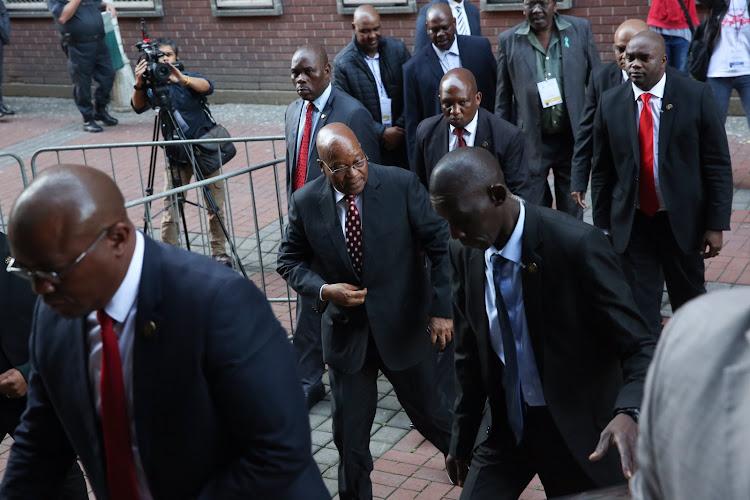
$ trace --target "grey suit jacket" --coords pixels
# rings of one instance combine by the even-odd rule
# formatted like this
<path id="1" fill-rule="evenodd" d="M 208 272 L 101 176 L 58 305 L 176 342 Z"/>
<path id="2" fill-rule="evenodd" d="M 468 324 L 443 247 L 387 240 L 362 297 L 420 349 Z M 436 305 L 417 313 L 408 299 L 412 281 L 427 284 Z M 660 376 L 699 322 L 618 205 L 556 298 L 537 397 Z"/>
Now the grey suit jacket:
<path id="1" fill-rule="evenodd" d="M 279 252 L 277 270 L 298 293 L 316 297 L 322 285 L 328 283 L 347 283 L 368 289 L 364 305 L 355 307 L 341 307 L 329 303 L 322 317 L 322 340 L 324 361 L 342 371 L 355 372 L 364 364 L 370 331 L 384 364 L 392 370 L 402 370 L 412 366 L 433 352 L 425 331 L 428 316 L 451 318 L 450 293 L 447 254 L 448 229 L 446 222 L 434 213 L 426 191 L 414 174 L 401 168 L 385 167 L 370 163 L 368 180 L 362 195 L 362 216 L 363 265 L 361 277 L 357 275 L 352 267 L 334 201 L 334 192 L 327 178 L 321 176 L 292 195 L 289 211 L 289 221 Z M 429 257 L 432 264 L 428 280 L 422 250 Z"/>
<path id="2" fill-rule="evenodd" d="M 488 111 L 482 108 L 478 108 L 476 135 L 474 146 L 486 149 L 494 154 L 501 166 L 507 186 L 511 192 L 526 199 L 530 193 L 530 185 L 524 151 L 523 135 L 517 127 Z M 422 120 L 417 129 L 417 142 L 412 169 L 417 174 L 424 185 L 429 188 L 429 180 L 433 169 L 440 159 L 448 153 L 449 125 L 445 117 L 441 114 Z"/>
<path id="3" fill-rule="evenodd" d="M 379 137 L 369 111 L 358 101 L 343 91 L 332 86 L 329 98 L 311 135 L 306 178 L 306 183 L 322 175 L 317 162 L 319 157 L 315 141 L 319 130 L 328 123 L 342 123 L 348 126 L 359 140 L 363 150 L 373 162 L 380 162 Z M 299 122 L 303 108 L 307 101 L 298 98 L 288 106 L 285 115 L 286 160 L 286 171 L 287 193 L 291 197 L 292 176 L 297 164 L 297 153 L 298 133 Z"/>
<path id="4" fill-rule="evenodd" d="M 534 49 L 526 35 L 515 33 L 528 22 L 524 22 L 500 34 L 498 38 L 498 60 L 496 102 L 495 110 L 502 118 L 515 124 L 524 132 L 526 140 L 526 151 L 530 174 L 536 176 L 541 175 L 542 161 L 540 144 L 542 140 L 541 125 L 541 113 L 542 107 L 536 83 L 537 81 Z M 600 57 L 594 42 L 593 34 L 588 20 L 559 14 L 560 18 L 570 22 L 571 26 L 559 32 L 562 42 L 563 97 L 570 121 L 570 125 L 574 135 L 577 131 L 585 98 L 585 92 L 591 71 L 600 64 Z"/>
<path id="5" fill-rule="evenodd" d="M 750 289 L 712 292 L 689 303 L 678 311 L 662 333 L 646 381 L 637 448 L 639 469 L 631 484 L 634 499 L 660 500 L 683 499 L 750 499 L 750 427 L 747 423 L 750 412 Z"/>

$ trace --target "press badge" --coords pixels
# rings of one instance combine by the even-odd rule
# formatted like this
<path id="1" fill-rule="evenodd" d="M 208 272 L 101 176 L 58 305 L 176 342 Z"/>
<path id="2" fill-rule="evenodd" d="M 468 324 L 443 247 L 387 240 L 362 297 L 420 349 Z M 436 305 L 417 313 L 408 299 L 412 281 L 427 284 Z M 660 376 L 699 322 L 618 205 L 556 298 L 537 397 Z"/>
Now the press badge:
<path id="1" fill-rule="evenodd" d="M 380 95 L 379 100 L 380 98 L 381 120 L 382 124 L 387 127 L 392 127 L 392 99 L 388 97 Z"/>
<path id="2" fill-rule="evenodd" d="M 551 79 L 536 83 L 543 107 L 543 108 L 547 108 L 562 103 L 563 101 L 559 87 L 555 77 Z"/>

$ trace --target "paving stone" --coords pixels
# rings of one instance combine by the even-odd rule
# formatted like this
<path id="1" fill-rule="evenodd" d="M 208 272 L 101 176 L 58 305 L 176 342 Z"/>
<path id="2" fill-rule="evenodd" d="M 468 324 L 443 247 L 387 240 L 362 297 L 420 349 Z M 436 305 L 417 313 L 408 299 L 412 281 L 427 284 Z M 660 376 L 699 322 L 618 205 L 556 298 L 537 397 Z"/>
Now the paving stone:
<path id="1" fill-rule="evenodd" d="M 315 405 L 313 407 L 310 411 L 310 414 L 314 414 L 323 415 L 330 418 L 331 412 L 331 408 L 330 401 L 326 400 L 322 400 Z"/>
<path id="2" fill-rule="evenodd" d="M 318 446 L 323 447 L 332 441 L 333 437 L 331 433 L 318 430 L 313 430 L 311 433 L 311 439 L 313 444 Z"/>
<path id="3" fill-rule="evenodd" d="M 393 386 L 392 385 L 389 381 L 385 380 L 378 380 L 377 383 L 377 393 L 385 395 L 389 393 L 393 390 Z"/>
<path id="4" fill-rule="evenodd" d="M 318 464 L 330 465 L 338 463 L 339 459 L 339 455 L 336 451 L 325 448 L 321 448 L 313 457 Z"/>
<path id="5" fill-rule="evenodd" d="M 370 453 L 373 459 L 378 459 L 392 447 L 392 443 L 386 443 L 378 441 L 370 440 L 369 447 Z"/>
<path id="6" fill-rule="evenodd" d="M 410 425 L 411 421 L 405 411 L 398 411 L 388 420 L 387 424 L 391 427 L 395 427 L 408 430 L 411 430 Z"/>
<path id="7" fill-rule="evenodd" d="M 328 417 L 324 417 L 325 419 L 317 428 L 317 430 L 324 431 L 328 433 L 332 433 L 332 418 Z"/>
<path id="8" fill-rule="evenodd" d="M 313 444 L 312 444 L 311 448 L 311 452 L 313 455 L 322 448 L 320 446 Z"/>
<path id="9" fill-rule="evenodd" d="M 329 493 L 332 497 L 336 496 L 338 493 L 338 481 L 333 479 L 323 478 L 324 483 Z"/>
<path id="10" fill-rule="evenodd" d="M 309 416 L 310 425 L 311 429 L 315 429 L 318 427 L 328 419 L 325 415 L 310 413 Z M 330 428 L 328 429 L 323 428 L 322 430 L 330 432 Z"/>
<path id="11" fill-rule="evenodd" d="M 326 470 L 322 474 L 324 478 L 326 478 L 336 480 L 338 479 L 339 469 L 338 465 L 332 465 Z"/>
<path id="12" fill-rule="evenodd" d="M 374 421 L 375 423 L 384 424 L 389 422 L 395 414 L 396 415 L 397 411 L 384 408 L 378 408 L 376 411 Z"/>
<path id="13" fill-rule="evenodd" d="M 389 395 L 380 399 L 377 405 L 379 408 L 383 408 L 393 410 L 400 410 L 401 406 L 396 397 Z"/>
<path id="14" fill-rule="evenodd" d="M 371 439 L 377 441 L 394 444 L 396 443 L 408 433 L 408 431 L 400 428 L 384 426 L 373 435 Z"/>

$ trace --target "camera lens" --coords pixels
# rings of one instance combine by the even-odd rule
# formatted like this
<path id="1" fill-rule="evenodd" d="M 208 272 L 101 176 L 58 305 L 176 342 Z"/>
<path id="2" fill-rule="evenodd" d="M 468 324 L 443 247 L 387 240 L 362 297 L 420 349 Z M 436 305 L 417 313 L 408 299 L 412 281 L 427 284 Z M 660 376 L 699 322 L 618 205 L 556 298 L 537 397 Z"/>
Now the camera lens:
<path id="1" fill-rule="evenodd" d="M 164 63 L 156 63 L 153 69 L 153 73 L 154 79 L 158 82 L 167 82 L 171 73 L 171 69 L 170 66 Z"/>

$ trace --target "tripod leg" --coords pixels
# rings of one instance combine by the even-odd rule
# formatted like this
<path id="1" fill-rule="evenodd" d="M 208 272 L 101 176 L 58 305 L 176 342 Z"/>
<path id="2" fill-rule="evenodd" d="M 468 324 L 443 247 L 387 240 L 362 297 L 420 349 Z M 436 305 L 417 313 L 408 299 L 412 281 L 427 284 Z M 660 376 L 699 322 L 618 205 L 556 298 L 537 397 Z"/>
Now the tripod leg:
<path id="1" fill-rule="evenodd" d="M 147 186 L 145 192 L 146 196 L 149 196 L 153 194 L 153 189 L 156 163 L 158 158 L 158 146 L 151 146 L 149 168 L 147 179 Z M 151 216 L 151 202 L 145 203 L 144 212 L 144 220 L 143 233 L 148 235 L 148 228 L 152 225 Z M 152 137 L 152 142 L 158 141 L 158 136 L 160 128 L 160 114 L 157 112 L 155 119 Z"/>

